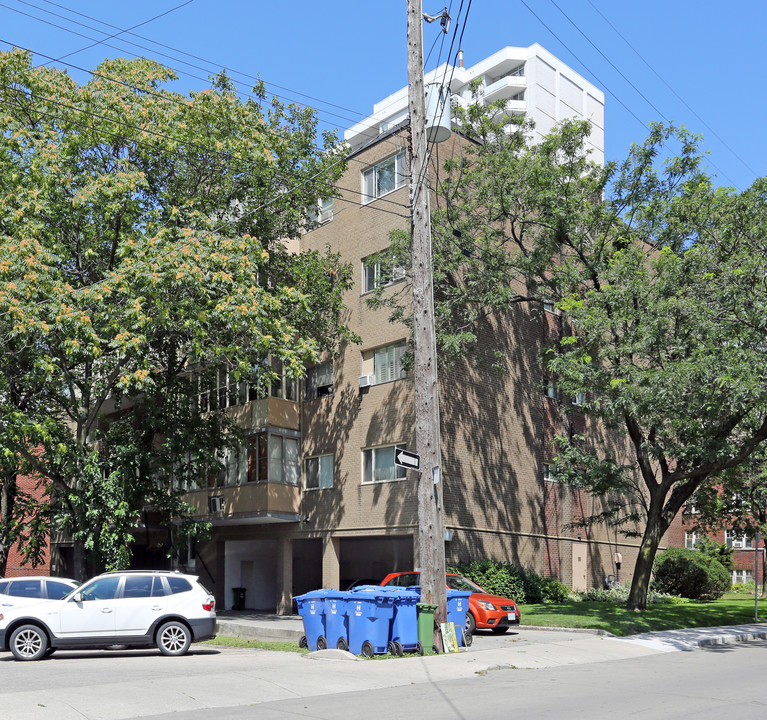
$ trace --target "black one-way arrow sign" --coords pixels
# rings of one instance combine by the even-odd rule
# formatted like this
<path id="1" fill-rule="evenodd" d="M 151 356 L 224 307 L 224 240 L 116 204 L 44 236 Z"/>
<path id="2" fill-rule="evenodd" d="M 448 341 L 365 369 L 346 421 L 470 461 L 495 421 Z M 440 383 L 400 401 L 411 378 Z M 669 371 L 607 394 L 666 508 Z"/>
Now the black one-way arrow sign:
<path id="1" fill-rule="evenodd" d="M 395 464 L 409 469 L 418 470 L 420 467 L 420 457 L 418 454 L 402 449 L 395 449 Z"/>

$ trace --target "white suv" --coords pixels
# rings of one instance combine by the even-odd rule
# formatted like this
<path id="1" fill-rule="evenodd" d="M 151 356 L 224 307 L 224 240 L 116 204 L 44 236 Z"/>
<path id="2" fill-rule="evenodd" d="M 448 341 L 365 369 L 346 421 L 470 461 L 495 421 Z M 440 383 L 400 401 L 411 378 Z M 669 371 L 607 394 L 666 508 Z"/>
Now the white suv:
<path id="1" fill-rule="evenodd" d="M 169 571 L 123 571 L 103 574 L 92 579 L 59 600 L 49 600 L 30 607 L 0 608 L 0 650 L 10 650 L 17 660 L 38 660 L 53 653 L 57 649 L 90 649 L 114 646 L 140 647 L 155 646 L 165 655 L 184 655 L 191 643 L 215 637 L 215 602 L 213 597 L 200 583 L 197 577 Z"/>

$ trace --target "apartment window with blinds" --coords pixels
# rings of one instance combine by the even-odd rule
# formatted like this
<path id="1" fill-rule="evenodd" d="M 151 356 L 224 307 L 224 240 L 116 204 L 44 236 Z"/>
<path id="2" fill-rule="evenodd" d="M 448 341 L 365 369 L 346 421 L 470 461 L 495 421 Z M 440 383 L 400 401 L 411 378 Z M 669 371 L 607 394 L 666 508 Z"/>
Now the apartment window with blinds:
<path id="1" fill-rule="evenodd" d="M 305 489 L 320 489 L 333 487 L 333 474 L 334 456 L 330 454 L 320 456 L 306 459 L 305 464 Z"/>
<path id="2" fill-rule="evenodd" d="M 373 361 L 375 381 L 377 384 L 389 382 L 406 377 L 402 364 L 403 359 L 406 349 L 405 341 L 382 347 L 373 351 Z"/>
<path id="3" fill-rule="evenodd" d="M 363 293 L 371 292 L 380 287 L 388 286 L 405 278 L 405 271 L 404 267 L 387 265 L 375 260 L 372 257 L 363 259 Z"/>
<path id="4" fill-rule="evenodd" d="M 396 451 L 400 449 L 407 449 L 405 444 L 370 448 L 363 451 L 363 483 L 374 483 L 405 479 L 407 475 L 406 468 L 396 465 L 394 461 Z"/>
<path id="5" fill-rule="evenodd" d="M 386 194 L 404 186 L 406 181 L 406 166 L 405 153 L 401 152 L 363 171 L 362 176 L 362 204 L 368 203 Z"/>
<path id="6" fill-rule="evenodd" d="M 732 530 L 725 530 L 725 546 L 737 549 L 753 549 L 754 545 L 753 538 L 746 537 L 745 535 L 738 535 Z"/>
<path id="7" fill-rule="evenodd" d="M 276 433 L 268 432 L 258 433 L 249 449 L 248 462 L 248 482 L 264 482 L 293 485 L 299 485 L 299 439 Z"/>
<path id="8" fill-rule="evenodd" d="M 308 369 L 305 380 L 305 400 L 312 400 L 321 397 L 327 396 L 333 394 L 333 363 L 330 361 Z"/>

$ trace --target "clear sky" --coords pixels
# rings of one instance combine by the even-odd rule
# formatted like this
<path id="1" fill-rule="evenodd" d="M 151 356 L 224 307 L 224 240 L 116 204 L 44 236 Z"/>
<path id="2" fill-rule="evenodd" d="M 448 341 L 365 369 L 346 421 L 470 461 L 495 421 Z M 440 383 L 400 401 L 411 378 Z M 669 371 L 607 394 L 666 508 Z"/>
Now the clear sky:
<path id="1" fill-rule="evenodd" d="M 455 56 L 460 36 L 467 67 L 506 46 L 526 46 L 537 42 L 606 92 L 606 159 L 622 160 L 632 142 L 641 142 L 649 121 L 668 120 L 704 135 L 711 170 L 719 184 L 744 189 L 767 172 L 767 145 L 764 140 L 767 54 L 767 3 L 762 0 L 733 0 L 725 5 L 707 0 L 647 0 L 638 4 L 607 0 L 434 0 L 424 0 L 424 11 L 436 15 L 447 5 L 454 19 L 444 43 L 437 23 L 423 26 L 427 70 Z M 60 62 L 80 81 L 88 79 L 78 68 L 93 69 L 105 57 L 145 55 L 176 69 L 180 78 L 176 90 L 200 89 L 210 74 L 225 68 L 245 92 L 259 74 L 270 92 L 317 108 L 322 126 L 343 130 L 372 112 L 372 104 L 407 84 L 405 0 L 293 0 L 287 1 L 235 0 L 0 0 L 0 50 L 14 45 L 35 50 L 38 63 L 70 54 Z M 142 38 L 121 32 L 130 29 Z"/>

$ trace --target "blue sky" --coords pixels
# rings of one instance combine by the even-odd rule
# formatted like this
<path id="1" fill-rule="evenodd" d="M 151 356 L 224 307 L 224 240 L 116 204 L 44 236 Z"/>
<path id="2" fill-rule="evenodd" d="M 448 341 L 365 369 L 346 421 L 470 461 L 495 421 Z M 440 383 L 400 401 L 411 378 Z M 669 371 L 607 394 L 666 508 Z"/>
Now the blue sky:
<path id="1" fill-rule="evenodd" d="M 631 143 L 643 140 L 645 123 L 655 120 L 672 121 L 704 135 L 710 169 L 719 184 L 745 189 L 759 176 L 767 174 L 767 146 L 764 142 L 767 52 L 763 29 L 767 26 L 767 2 L 736 0 L 725 5 L 707 0 L 646 0 L 642 3 L 617 3 L 613 0 L 471 0 L 424 0 L 424 11 L 437 15 L 448 4 L 454 19 L 444 45 L 437 23 L 424 26 L 425 53 L 430 54 L 426 70 L 447 59 L 450 41 L 457 26 L 467 67 L 507 45 L 528 46 L 536 41 L 606 92 L 606 159 L 623 159 Z M 271 92 L 316 107 L 323 127 L 344 129 L 371 112 L 373 103 L 407 84 L 405 0 L 293 0 L 284 3 L 255 0 L 97 0 L 0 0 L 0 49 L 12 44 L 37 51 L 39 63 L 74 52 L 62 62 L 79 81 L 87 78 L 76 67 L 92 69 L 105 57 L 144 55 L 174 67 L 180 76 L 177 90 L 199 89 L 209 74 L 224 67 L 246 92 L 259 74 Z M 132 31 L 149 40 L 124 35 L 106 37 L 150 20 Z M 100 39 L 104 43 L 82 50 Z M 145 46 L 135 48 L 126 39 Z"/>

